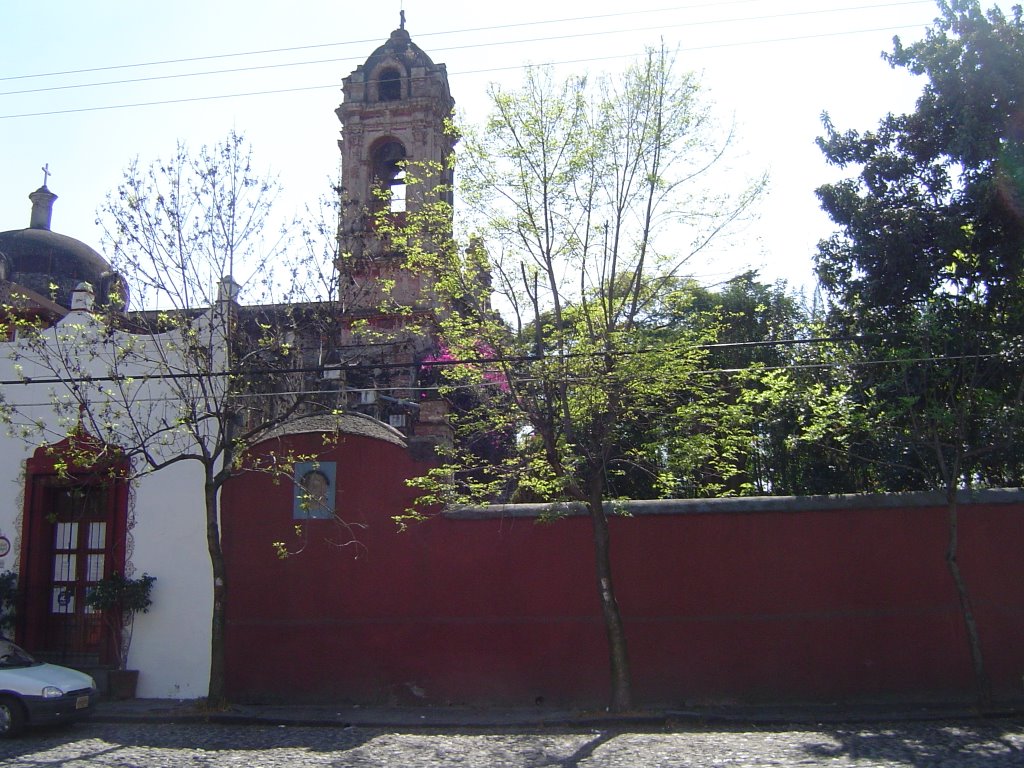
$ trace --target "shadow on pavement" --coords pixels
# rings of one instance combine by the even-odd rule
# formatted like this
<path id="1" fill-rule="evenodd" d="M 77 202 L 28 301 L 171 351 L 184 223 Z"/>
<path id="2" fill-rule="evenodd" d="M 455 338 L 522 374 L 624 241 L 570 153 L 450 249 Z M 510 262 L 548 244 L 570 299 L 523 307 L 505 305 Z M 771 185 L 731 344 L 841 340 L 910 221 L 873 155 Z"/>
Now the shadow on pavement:
<path id="1" fill-rule="evenodd" d="M 849 760 L 865 761 L 872 765 L 881 764 L 933 765 L 955 758 L 957 763 L 977 768 L 988 766 L 1024 765 L 1024 724 L 1020 720 L 1008 719 L 937 724 L 883 724 L 819 729 L 820 733 L 830 736 L 835 743 L 808 745 L 805 749 L 811 757 L 834 759 L 845 757 Z"/>

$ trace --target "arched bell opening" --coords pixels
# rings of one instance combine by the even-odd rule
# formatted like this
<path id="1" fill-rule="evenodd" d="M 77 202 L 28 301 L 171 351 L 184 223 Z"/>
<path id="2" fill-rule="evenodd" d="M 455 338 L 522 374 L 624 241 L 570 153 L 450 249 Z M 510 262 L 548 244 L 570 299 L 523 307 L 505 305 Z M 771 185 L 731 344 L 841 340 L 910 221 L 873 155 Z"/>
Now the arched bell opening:
<path id="1" fill-rule="evenodd" d="M 385 67 L 378 72 L 377 77 L 377 92 L 379 101 L 397 101 L 402 99 L 402 76 L 400 71 L 394 67 Z"/>
<path id="2" fill-rule="evenodd" d="M 407 197 L 406 148 L 398 139 L 388 138 L 380 141 L 371 150 L 373 206 L 374 211 L 386 210 L 392 213 L 402 213 L 406 211 Z"/>

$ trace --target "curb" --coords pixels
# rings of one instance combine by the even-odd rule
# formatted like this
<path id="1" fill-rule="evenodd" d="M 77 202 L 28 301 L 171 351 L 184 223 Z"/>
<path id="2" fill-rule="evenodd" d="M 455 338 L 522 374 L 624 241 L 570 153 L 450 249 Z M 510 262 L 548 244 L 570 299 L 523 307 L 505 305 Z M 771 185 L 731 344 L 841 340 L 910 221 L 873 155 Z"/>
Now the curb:
<path id="1" fill-rule="evenodd" d="M 1011 719 L 1024 716 L 1024 702 L 982 710 L 964 705 L 909 705 L 897 708 L 837 707 L 833 708 L 749 707 L 641 711 L 621 714 L 582 711 L 486 710 L 451 708 L 395 709 L 372 707 L 241 706 L 225 711 L 203 711 L 193 702 L 169 702 L 165 700 L 136 700 L 128 702 L 100 702 L 91 718 L 96 723 L 206 724 L 253 726 L 359 728 L 383 730 L 396 728 L 422 730 L 468 729 L 522 729 L 603 730 L 697 728 L 705 727 L 784 726 L 804 727 L 822 725 L 993 719 Z"/>

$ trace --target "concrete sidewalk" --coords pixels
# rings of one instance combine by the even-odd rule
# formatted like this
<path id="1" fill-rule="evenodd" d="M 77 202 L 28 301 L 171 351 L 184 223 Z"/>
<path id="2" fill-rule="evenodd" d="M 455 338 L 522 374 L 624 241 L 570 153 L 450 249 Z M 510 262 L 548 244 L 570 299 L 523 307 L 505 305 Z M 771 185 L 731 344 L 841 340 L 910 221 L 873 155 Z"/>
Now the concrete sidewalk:
<path id="1" fill-rule="evenodd" d="M 267 705 L 233 704 L 222 710 L 207 709 L 201 700 L 134 699 L 124 701 L 102 700 L 97 705 L 93 720 L 104 722 L 204 723 L 350 727 L 390 729 L 401 728 L 432 729 L 468 728 L 505 729 L 541 728 L 548 729 L 683 728 L 714 724 L 727 725 L 757 724 L 762 725 L 941 720 L 1024 717 L 1024 701 L 984 710 L 961 703 L 935 704 L 870 704 L 817 706 L 723 706 L 632 711 L 623 713 L 532 707 L 515 708 L 358 706 L 354 705 Z"/>

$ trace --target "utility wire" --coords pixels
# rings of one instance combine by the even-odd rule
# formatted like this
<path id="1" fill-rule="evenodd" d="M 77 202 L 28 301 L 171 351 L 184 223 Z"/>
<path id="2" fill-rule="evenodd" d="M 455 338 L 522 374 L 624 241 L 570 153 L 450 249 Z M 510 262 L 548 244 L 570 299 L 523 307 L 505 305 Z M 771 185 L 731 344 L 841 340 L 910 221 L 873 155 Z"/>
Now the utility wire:
<path id="1" fill-rule="evenodd" d="M 736 18 L 684 22 L 676 24 L 574 33 L 562 35 L 514 40 L 477 42 L 431 49 L 434 54 L 457 50 L 547 42 L 656 30 L 675 29 L 687 27 L 770 20 L 844 11 L 889 7 L 898 3 L 889 3 L 879 6 L 866 6 L 858 8 L 822 9 Z M 84 88 L 129 84 L 214 75 L 264 71 L 270 69 L 284 68 L 342 62 L 354 58 L 348 57 L 249 66 L 223 69 L 149 76 L 145 77 L 43 87 L 1 92 L 0 96 L 18 95 Z M 925 0 L 913 0 L 905 4 L 919 4 Z M 123 67 L 151 66 L 147 64 L 136 64 Z M 278 49 L 278 51 L 302 50 L 302 48 L 290 49 Z M 848 30 L 833 34 L 849 34 Z M 0 78 L 1 82 L 13 78 Z M 323 45 L 347 45 L 347 43 Z M 228 56 L 248 54 L 224 54 Z M 538 23 L 557 23 L 553 22 L 533 22 Z M 195 60 L 203 60 L 208 57 L 203 57 Z M 609 14 L 616 16 L 625 14 Z"/>
<path id="2" fill-rule="evenodd" d="M 902 2 L 775 14 L 719 20 L 687 22 L 674 25 L 600 31 L 511 41 L 476 43 L 437 49 L 443 51 L 562 40 L 586 37 L 692 26 L 765 20 L 824 13 L 923 4 L 927 0 L 908 0 Z M 308 91 L 339 88 L 337 81 L 330 84 L 180 98 L 14 114 L 0 115 L 0 120 L 167 105 Z M 347 59 L 324 59 L 314 61 L 273 64 L 191 73 L 182 73 L 121 80 L 73 85 L 64 85 L 4 92 L 0 96 L 123 84 L 263 70 L 278 68 L 340 62 Z M 769 44 L 886 31 L 892 32 L 913 27 L 903 26 L 841 31 L 689 47 L 688 52 L 741 46 Z M 635 57 L 636 53 L 622 54 L 547 62 L 557 66 Z M 503 66 L 452 72 L 452 76 L 478 74 L 521 69 L 536 65 L 515 64 Z M 171 61 L 196 61 L 254 54 L 259 52 L 226 54 Z M 151 62 L 80 71 L 98 71 L 155 65 L 163 62 Z M 280 49 L 273 49 L 267 52 L 294 50 L 331 45 L 343 45 L 339 43 Z M 0 78 L 0 82 L 8 80 L 56 75 L 61 73 Z M 528 24 L 549 24 L 557 22 L 531 22 Z"/>
<path id="3" fill-rule="evenodd" d="M 0 82 L 148 67 L 301 51 L 335 47 L 373 44 L 379 42 L 378 38 L 313 44 L 247 51 L 160 60 L 0 77 Z M 732 0 L 728 2 L 719 1 L 665 7 L 654 9 L 637 9 L 612 13 L 530 21 L 480 27 L 417 33 L 417 39 L 452 35 L 469 34 L 527 27 L 600 20 L 708 8 L 720 8 L 727 5 L 748 4 L 759 0 Z M 861 6 L 849 6 L 838 8 L 820 8 L 809 11 L 801 11 L 679 24 L 674 27 L 718 23 L 730 23 L 783 18 L 806 15 L 868 10 L 913 5 L 931 5 L 930 0 L 904 0 Z M 440 52 L 453 48 L 438 48 Z"/>
<path id="4" fill-rule="evenodd" d="M 255 369 L 215 371 L 182 371 L 131 375 L 85 376 L 72 379 L 58 375 L 0 380 L 0 386 L 67 385 L 73 381 L 76 385 L 146 381 L 220 379 L 234 377 L 285 376 L 341 370 L 348 372 L 396 370 L 415 368 L 441 368 L 462 365 L 485 365 L 499 363 L 558 363 L 572 357 L 606 357 L 605 353 L 571 353 L 555 357 L 515 356 L 442 361 L 423 361 L 419 363 L 349 363 L 338 367 L 322 365 L 275 369 Z M 895 359 L 839 361 L 819 363 L 795 363 L 775 366 L 759 365 L 742 368 L 697 369 L 694 374 L 719 373 L 739 373 L 751 370 L 793 370 L 867 366 L 872 365 L 900 365 L 933 362 L 949 362 L 963 360 L 981 360 L 999 357 L 998 352 L 968 355 L 952 355 Z M 667 351 L 662 349 L 642 349 L 616 353 L 619 357 Z M 391 392 L 424 388 L 411 384 L 407 386 L 388 387 Z M 275 392 L 245 394 L 255 396 L 274 396 Z M 712 347 L 717 345 L 693 345 L 693 349 Z M 354 387 L 349 391 L 362 391 L 367 387 Z M 575 383 L 588 383 L 581 379 Z M 566 382 L 574 382 L 566 376 Z"/>
<path id="5" fill-rule="evenodd" d="M 426 385 L 340 387 L 336 389 L 277 390 L 270 392 L 245 392 L 225 394 L 225 398 L 244 400 L 273 397 L 298 396 L 340 395 L 373 391 L 377 393 L 388 392 L 396 393 L 409 391 L 442 393 L 459 387 L 453 384 L 441 385 Z M 758 371 L 797 370 L 819 370 L 838 367 L 867 367 L 896 364 L 914 364 L 973 360 L 996 358 L 997 353 L 970 355 L 918 357 L 902 359 L 870 360 L 759 366 Z M 149 376 L 90 378 L 88 382 L 140 381 L 149 379 L 182 378 L 182 374 L 164 374 Z M 731 374 L 748 372 L 750 368 L 712 368 L 692 370 L 692 375 Z M 0 381 L 0 385 L 67 383 L 66 379 L 55 378 L 50 380 L 41 379 Z M 48 400 L 33 403 L 21 402 L 7 404 L 15 410 L 37 407 L 53 407 L 54 403 Z M 167 397 L 133 397 L 130 404 L 167 402 Z M 499 389 L 506 385 L 497 381 L 484 381 L 474 385 L 479 388 L 490 389 Z M 590 379 L 575 379 L 567 377 L 560 380 L 570 384 L 590 384 Z M 540 383 L 543 379 L 535 377 L 524 377 L 518 381 L 523 384 Z M 279 374 L 295 373 L 299 369 L 272 371 Z M 308 372 L 325 371 L 321 369 L 302 369 Z M 209 373 L 192 376 L 214 376 Z M 234 375 L 228 371 L 218 375 Z M 249 371 L 245 371 L 246 375 L 256 375 Z M 377 368 L 382 366 L 365 366 Z"/>
<path id="6" fill-rule="evenodd" d="M 339 89 L 338 82 L 327 84 L 211 95 L 105 105 L 0 115 L 1 120 L 49 116 L 190 103 L 227 99 L 295 93 L 317 90 Z M 690 47 L 688 51 L 710 50 L 750 45 L 771 44 L 884 31 L 892 32 L 912 27 L 884 27 L 871 29 L 807 35 Z M 517 64 L 476 69 L 449 73 L 451 76 L 483 74 L 548 66 L 560 66 L 632 58 L 642 54 L 628 53 L 548 62 L 543 64 Z"/>
<path id="7" fill-rule="evenodd" d="M 379 43 L 379 37 L 366 39 L 302 45 L 277 48 L 151 61 L 31 74 L 0 77 L 0 82 L 13 80 L 30 79 L 155 66 L 216 60 L 228 58 L 254 56 L 353 45 L 365 46 Z M 447 35 L 484 32 L 521 27 L 593 20 L 623 16 L 712 7 L 723 5 L 754 2 L 758 0 L 734 0 L 728 3 L 718 2 L 645 10 L 638 10 L 598 15 L 526 22 L 444 31 L 417 33 L 417 39 Z"/>

